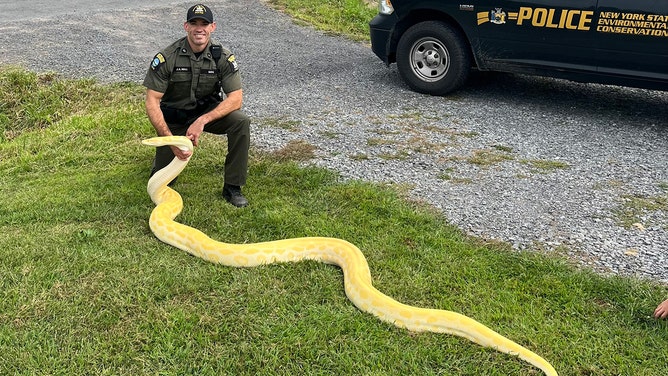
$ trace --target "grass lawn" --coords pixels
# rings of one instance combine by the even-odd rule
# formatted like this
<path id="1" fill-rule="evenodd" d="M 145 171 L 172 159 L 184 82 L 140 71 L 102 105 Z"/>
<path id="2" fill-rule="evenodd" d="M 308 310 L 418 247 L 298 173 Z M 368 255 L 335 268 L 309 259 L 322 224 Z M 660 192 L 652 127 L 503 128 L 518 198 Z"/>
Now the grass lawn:
<path id="1" fill-rule="evenodd" d="M 210 264 L 156 240 L 147 225 L 153 205 L 144 189 L 154 150 L 139 143 L 154 134 L 143 110 L 143 88 L 133 84 L 100 85 L 90 80 L 67 81 L 50 74 L 37 74 L 7 67 L 0 69 L 0 291 L 0 374 L 39 375 L 235 374 L 260 375 L 540 375 L 538 371 L 517 358 L 486 349 L 458 337 L 400 330 L 354 308 L 343 292 L 341 271 L 335 266 L 306 262 L 240 269 Z M 355 244 L 366 254 L 376 288 L 398 300 L 414 306 L 452 310 L 469 316 L 547 358 L 562 375 L 668 375 L 668 323 L 649 318 L 656 305 L 668 295 L 666 287 L 626 278 L 604 277 L 571 267 L 565 260 L 537 254 L 514 252 L 506 244 L 488 243 L 464 235 L 437 212 L 418 203 L 408 202 L 392 188 L 360 182 L 341 183 L 334 173 L 322 169 L 301 167 L 295 162 L 253 149 L 247 195 L 252 205 L 239 211 L 220 198 L 223 140 L 207 134 L 175 187 L 184 197 L 185 210 L 177 219 L 223 242 L 244 243 L 307 236 L 339 237 Z"/>

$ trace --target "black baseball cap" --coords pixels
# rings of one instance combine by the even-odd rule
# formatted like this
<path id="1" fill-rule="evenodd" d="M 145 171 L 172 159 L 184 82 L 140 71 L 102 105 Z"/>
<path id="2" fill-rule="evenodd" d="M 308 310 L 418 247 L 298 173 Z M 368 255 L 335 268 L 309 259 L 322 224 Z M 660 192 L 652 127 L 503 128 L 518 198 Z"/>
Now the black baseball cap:
<path id="1" fill-rule="evenodd" d="M 213 23 L 213 14 L 210 8 L 206 6 L 201 4 L 197 4 L 190 8 L 187 13 L 187 23 L 195 19 L 202 19 L 210 23 Z"/>

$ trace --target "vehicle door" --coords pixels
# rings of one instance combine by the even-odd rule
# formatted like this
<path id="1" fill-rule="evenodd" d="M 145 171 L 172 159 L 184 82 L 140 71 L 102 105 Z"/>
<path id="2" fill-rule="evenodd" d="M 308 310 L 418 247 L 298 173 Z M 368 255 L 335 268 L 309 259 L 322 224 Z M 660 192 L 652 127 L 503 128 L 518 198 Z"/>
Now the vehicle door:
<path id="1" fill-rule="evenodd" d="M 638 78 L 645 77 L 651 80 L 657 79 L 668 80 L 668 0 L 599 0 L 598 4 L 596 26 L 596 50 L 601 59 L 598 71 L 605 73 Z"/>
<path id="2" fill-rule="evenodd" d="M 596 57 L 593 53 L 593 37 L 595 32 L 594 17 L 597 0 L 482 0 L 476 2 L 475 12 L 477 17 L 479 45 L 475 47 L 484 61 L 482 65 L 489 68 L 500 69 L 515 66 L 546 66 L 554 68 L 596 70 Z"/>

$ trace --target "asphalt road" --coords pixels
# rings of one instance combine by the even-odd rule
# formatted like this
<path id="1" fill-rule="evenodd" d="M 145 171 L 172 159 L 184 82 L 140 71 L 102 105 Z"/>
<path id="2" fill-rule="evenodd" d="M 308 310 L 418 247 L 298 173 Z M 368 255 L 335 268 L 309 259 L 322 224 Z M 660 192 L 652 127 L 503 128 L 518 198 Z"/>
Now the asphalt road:
<path id="1" fill-rule="evenodd" d="M 9 1 L 3 0 L 0 3 L 0 22 L 6 22 L 28 20 L 58 18 L 67 15 L 85 14 L 90 12 L 109 11 L 117 9 L 130 9 L 137 6 L 138 2 L 127 0 L 91 1 L 71 0 L 23 0 L 19 1 L 13 0 Z M 141 2 L 142 7 L 154 5 L 165 5 L 170 2 L 155 0 L 145 0 Z"/>
<path id="2" fill-rule="evenodd" d="M 399 79 L 395 67 L 386 68 L 365 45 L 312 30 L 265 6 L 260 0 L 206 1 L 218 18 L 214 36 L 237 55 L 244 83 L 244 110 L 253 117 L 253 146 L 269 149 L 279 148 L 292 140 L 304 140 L 318 147 L 318 158 L 313 163 L 339 171 L 346 178 L 410 184 L 413 198 L 429 202 L 468 234 L 507 241 L 521 249 L 536 245 L 566 253 L 583 264 L 602 270 L 647 277 L 668 282 L 668 212 L 649 212 L 640 219 L 641 227 L 623 228 L 614 216 L 630 197 L 655 197 L 668 194 L 663 187 L 668 183 L 668 93 L 502 74 L 474 75 L 465 88 L 444 99 L 412 93 Z M 56 71 L 67 77 L 93 77 L 103 82 L 141 81 L 155 52 L 183 35 L 182 25 L 189 2 L 167 1 L 45 1 L 0 2 L 0 64 L 18 64 L 36 71 Z M 468 162 L 473 155 L 511 149 L 511 160 L 483 167 Z M 569 168 L 543 173 L 534 169 L 530 161 L 564 162 Z M 290 130 L 270 125 L 282 122 L 295 125 Z M 249 194 L 262 187 L 248 187 Z M 369 142 L 383 137 L 385 143 Z"/>

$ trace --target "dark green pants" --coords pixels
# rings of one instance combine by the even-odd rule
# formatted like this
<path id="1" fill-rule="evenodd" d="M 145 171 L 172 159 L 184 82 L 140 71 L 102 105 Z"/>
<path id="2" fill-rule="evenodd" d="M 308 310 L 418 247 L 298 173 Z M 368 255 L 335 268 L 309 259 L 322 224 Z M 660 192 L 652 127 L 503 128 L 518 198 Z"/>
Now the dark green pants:
<path id="1" fill-rule="evenodd" d="M 245 185 L 248 172 L 248 160 L 250 141 L 250 118 L 241 111 L 234 111 L 223 118 L 208 124 L 203 128 L 205 132 L 221 135 L 226 133 L 228 144 L 228 152 L 225 159 L 224 170 L 224 183 L 232 185 L 241 186 Z M 152 169 L 153 173 L 168 165 L 174 159 L 174 154 L 169 146 L 165 146 L 156 148 L 156 154 Z M 185 136 L 189 125 L 167 123 L 173 135 Z"/>

